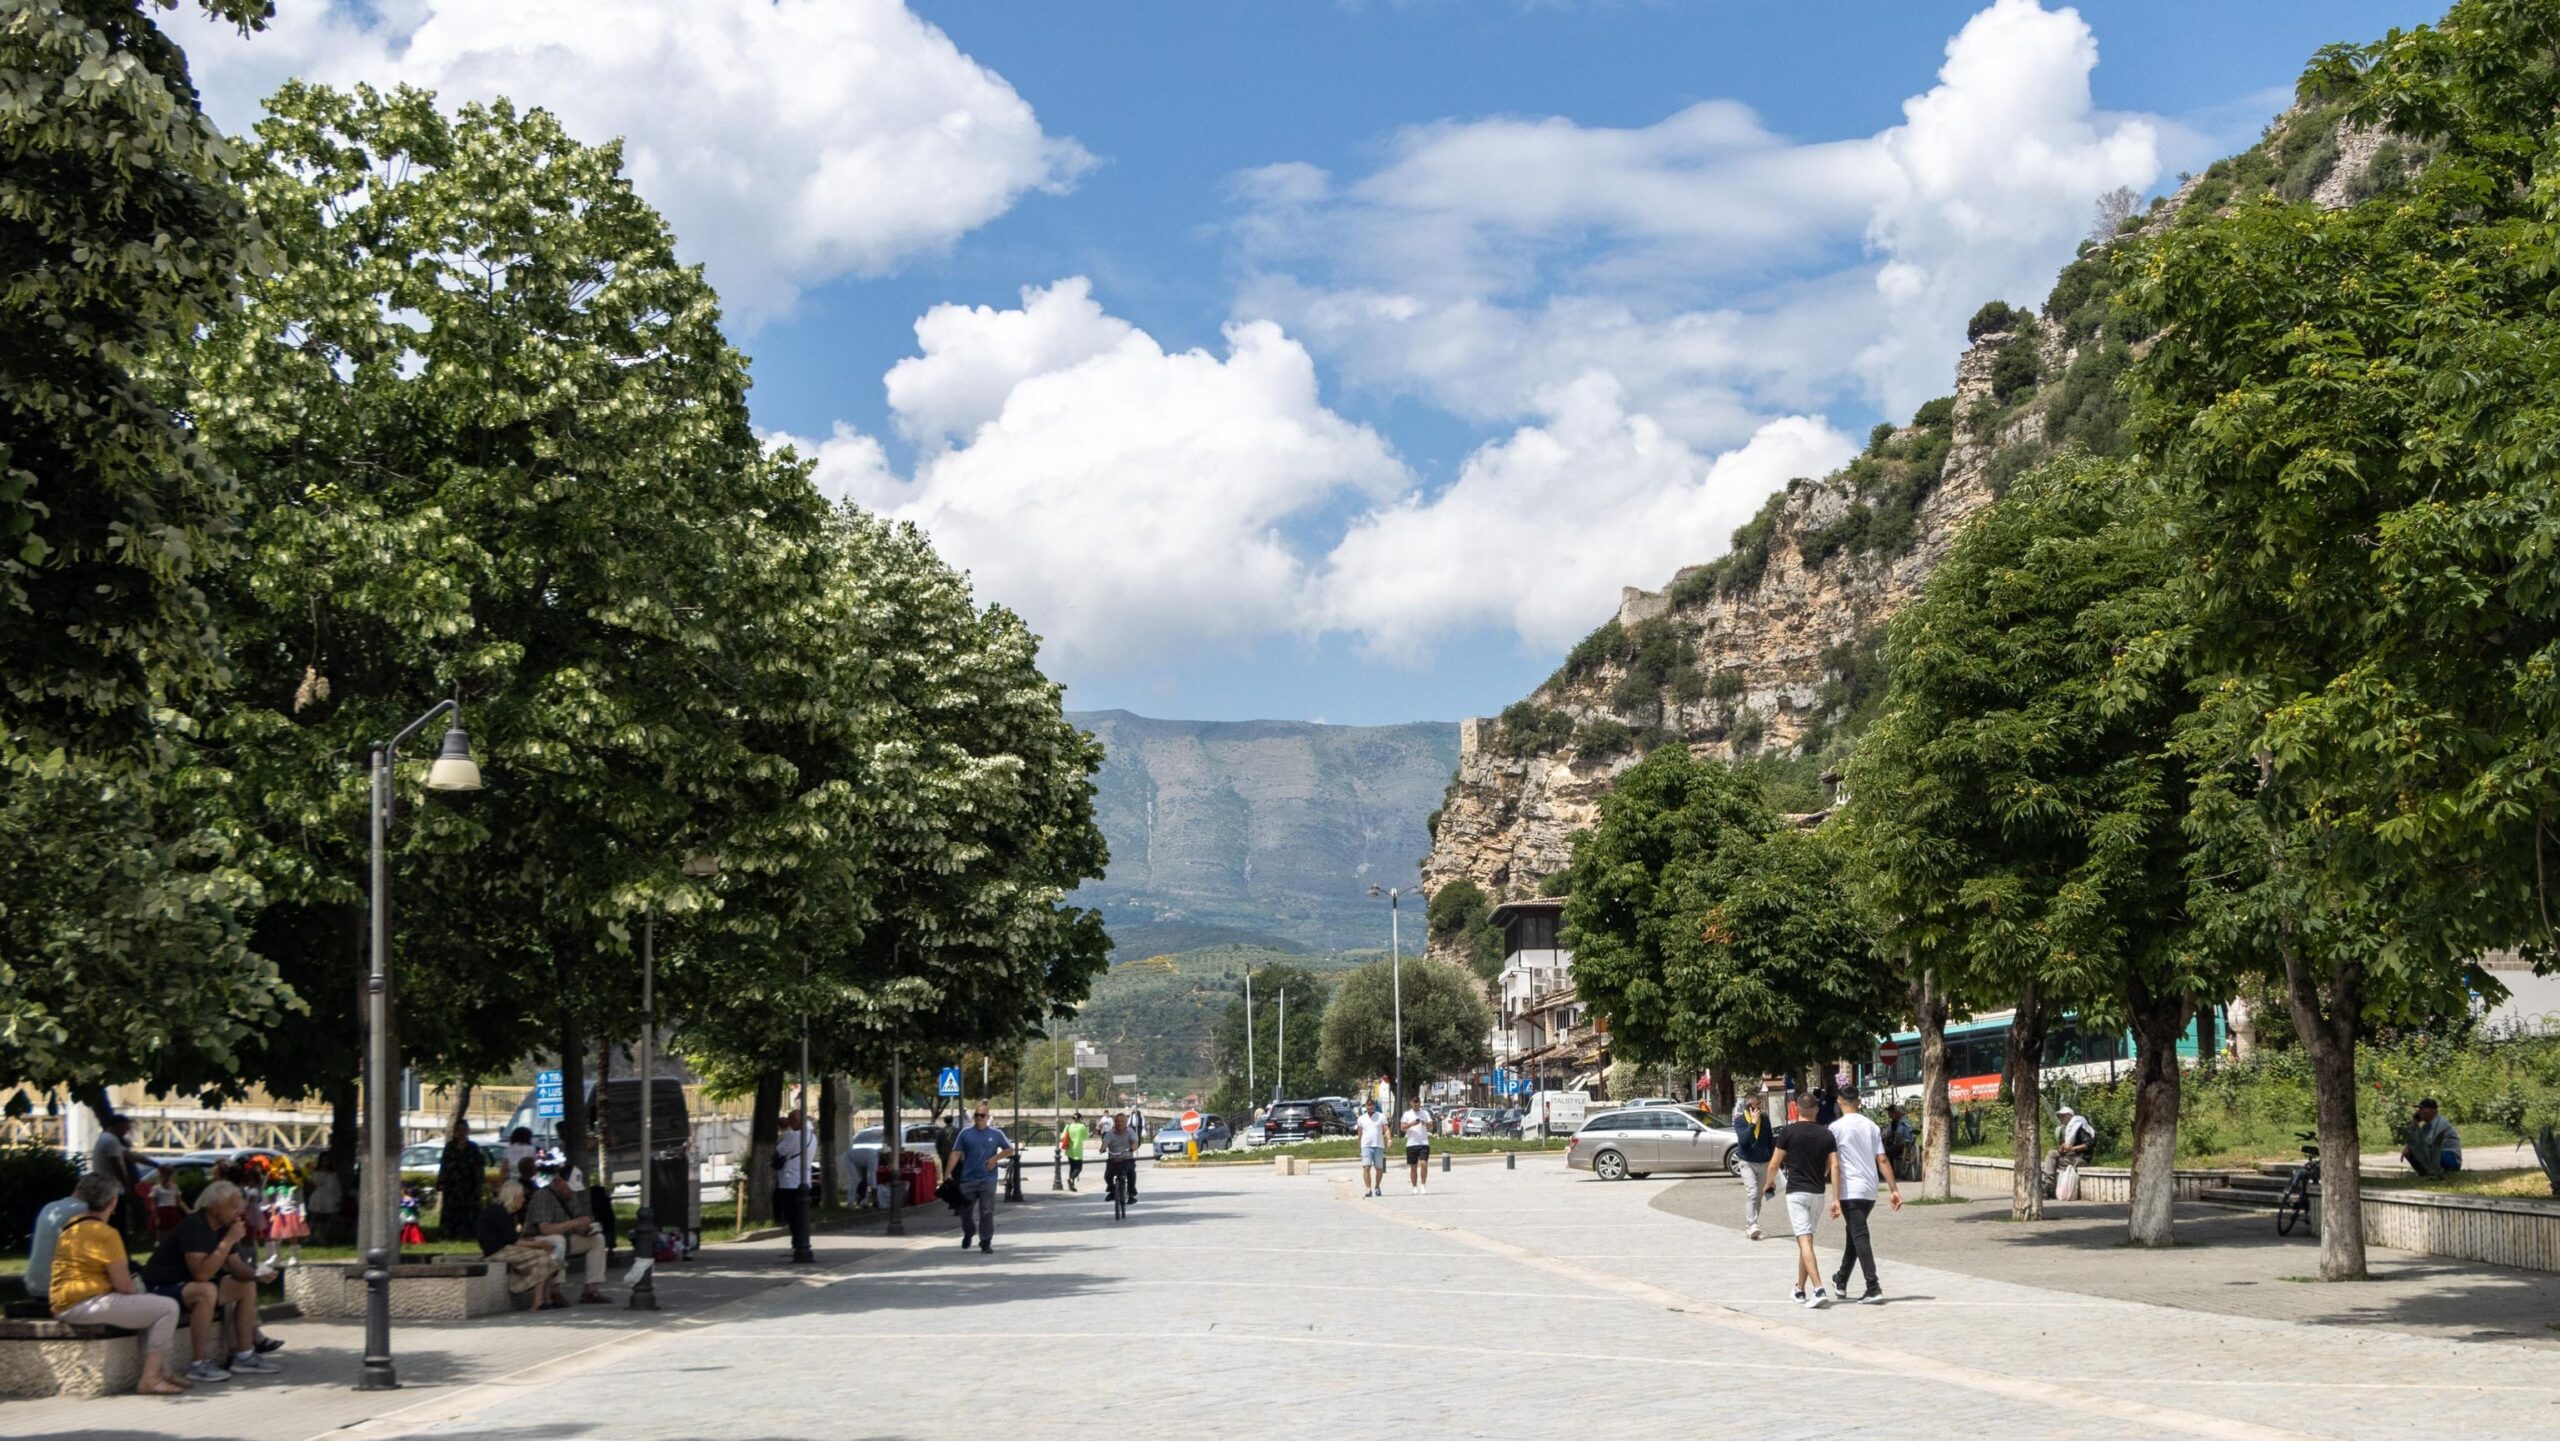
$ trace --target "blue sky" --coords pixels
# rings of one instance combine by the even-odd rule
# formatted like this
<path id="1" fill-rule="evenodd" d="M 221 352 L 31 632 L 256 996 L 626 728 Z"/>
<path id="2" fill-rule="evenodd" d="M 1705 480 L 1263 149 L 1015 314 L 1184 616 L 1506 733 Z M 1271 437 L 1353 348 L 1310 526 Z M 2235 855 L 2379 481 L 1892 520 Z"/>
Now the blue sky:
<path id="1" fill-rule="evenodd" d="M 1629 583 L 1658 588 L 1676 565 L 1707 560 L 1772 487 L 1836 463 L 1873 422 L 1946 388 L 1966 312 L 1993 294 L 2032 302 L 2113 185 L 2151 192 L 2256 136 L 2315 47 L 2434 18 L 2436 4 L 1974 3 L 1514 3 L 1510 0 L 1136 4 L 855 0 L 379 0 L 364 7 L 289 5 L 275 32 L 242 44 L 198 27 L 184 31 L 216 119 L 237 128 L 283 75 L 403 81 L 551 106 L 585 139 L 625 135 L 634 175 L 728 298 L 733 334 L 754 359 L 758 425 L 816 455 L 830 490 L 919 520 L 993 599 L 1029 615 L 1076 704 L 1172 716 L 1377 722 L 1490 713 L 1530 689 Z"/>

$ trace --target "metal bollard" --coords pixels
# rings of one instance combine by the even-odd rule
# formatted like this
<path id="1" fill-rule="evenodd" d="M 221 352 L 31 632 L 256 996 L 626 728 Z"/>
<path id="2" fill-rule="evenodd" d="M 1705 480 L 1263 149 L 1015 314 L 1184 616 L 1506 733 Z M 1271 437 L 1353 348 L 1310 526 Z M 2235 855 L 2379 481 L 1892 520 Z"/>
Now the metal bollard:
<path id="1" fill-rule="evenodd" d="M 1517 1152 L 1505 1152 L 1506 1170 L 1516 1170 Z"/>
<path id="2" fill-rule="evenodd" d="M 1018 1203 L 1023 1201 L 1021 1158 L 1018 1151 L 1008 1159 L 1002 1198 L 1008 1202 Z"/>
<path id="3" fill-rule="evenodd" d="M 1052 1192 L 1064 1191 L 1064 1151 L 1053 1151 L 1053 1163 Z"/>
<path id="4" fill-rule="evenodd" d="M 1450 1173 L 1452 1164 L 1452 1156 L 1448 1153 L 1444 1152 L 1441 1157 L 1441 1168 L 1444 1174 Z"/>

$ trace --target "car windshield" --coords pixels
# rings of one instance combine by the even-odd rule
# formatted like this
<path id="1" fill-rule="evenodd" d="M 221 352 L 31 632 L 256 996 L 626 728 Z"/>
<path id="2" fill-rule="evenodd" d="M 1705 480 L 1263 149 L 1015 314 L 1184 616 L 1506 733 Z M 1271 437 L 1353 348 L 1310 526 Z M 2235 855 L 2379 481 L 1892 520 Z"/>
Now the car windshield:
<path id="1" fill-rule="evenodd" d="M 400 1164 L 406 1168 L 438 1165 L 441 1157 L 441 1147 L 432 1145 L 416 1145 L 408 1148 L 401 1153 Z"/>

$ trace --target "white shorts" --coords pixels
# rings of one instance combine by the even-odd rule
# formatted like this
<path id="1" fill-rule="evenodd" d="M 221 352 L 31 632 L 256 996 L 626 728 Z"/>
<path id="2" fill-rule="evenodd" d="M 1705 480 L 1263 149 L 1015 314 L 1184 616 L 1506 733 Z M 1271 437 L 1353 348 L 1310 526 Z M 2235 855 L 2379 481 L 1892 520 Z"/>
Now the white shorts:
<path id="1" fill-rule="evenodd" d="M 1792 1234 L 1796 1236 L 1811 1236 L 1815 1233 L 1825 1205 L 1825 1194 L 1821 1192 L 1789 1192 L 1785 1193 L 1786 1206 Z"/>

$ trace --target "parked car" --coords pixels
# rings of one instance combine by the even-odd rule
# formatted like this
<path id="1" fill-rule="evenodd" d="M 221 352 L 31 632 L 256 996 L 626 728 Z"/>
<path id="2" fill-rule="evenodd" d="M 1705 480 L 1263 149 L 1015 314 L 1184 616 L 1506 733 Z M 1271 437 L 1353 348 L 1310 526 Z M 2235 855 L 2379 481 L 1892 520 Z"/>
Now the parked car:
<path id="1" fill-rule="evenodd" d="M 1727 1124 L 1694 1107 L 1674 1105 L 1613 1110 L 1589 1116 L 1568 1144 L 1567 1165 L 1573 1169 L 1590 1171 L 1600 1180 L 1640 1179 L 1656 1172 L 1701 1173 L 1719 1171 L 1738 1176 L 1742 1173 L 1734 1155 L 1735 1135 Z"/>
<path id="2" fill-rule="evenodd" d="M 1272 1106 L 1265 1119 L 1266 1141 L 1273 1145 L 1351 1134 L 1354 1128 L 1351 1113 L 1327 1097 L 1309 1100 L 1283 1101 Z"/>
<path id="3" fill-rule="evenodd" d="M 1178 1117 L 1164 1123 L 1157 1133 L 1153 1142 L 1156 1159 L 1161 1160 L 1185 1155 L 1188 1143 L 1193 1139 Z M 1196 1141 L 1201 1151 L 1228 1149 L 1232 1142 L 1230 1128 L 1219 1116 L 1204 1113 Z"/>
<path id="4" fill-rule="evenodd" d="M 1520 1124 L 1523 1135 L 1533 1129 L 1542 1137 L 1572 1134 L 1579 1129 L 1586 1115 L 1587 1094 L 1580 1091 L 1541 1091 L 1529 1095 Z"/>
<path id="5" fill-rule="evenodd" d="M 1238 1135 L 1238 1143 L 1246 1149 L 1257 1148 L 1265 1144 L 1267 1129 L 1266 1123 L 1259 1118 L 1247 1124 Z"/>
<path id="6" fill-rule="evenodd" d="M 932 1125 L 907 1123 L 902 1126 L 905 1152 L 930 1160 L 938 1160 L 938 1152 L 935 1142 L 935 1129 Z M 860 1129 L 848 1144 L 847 1150 L 864 1149 L 882 1154 L 885 1162 L 884 1127 L 875 1125 Z"/>
<path id="7" fill-rule="evenodd" d="M 445 1143 L 437 1141 L 415 1144 L 404 1148 L 399 1157 L 399 1177 L 405 1183 L 414 1183 L 431 1193 L 439 1180 Z M 504 1148 L 494 1141 L 475 1141 L 482 1154 L 484 1171 L 493 1173 L 501 1166 Z"/>
<path id="8" fill-rule="evenodd" d="M 1627 1109 L 1677 1106 L 1681 1104 L 1676 1098 L 1668 1096 L 1649 1096 L 1635 1098 L 1622 1104 Z"/>

